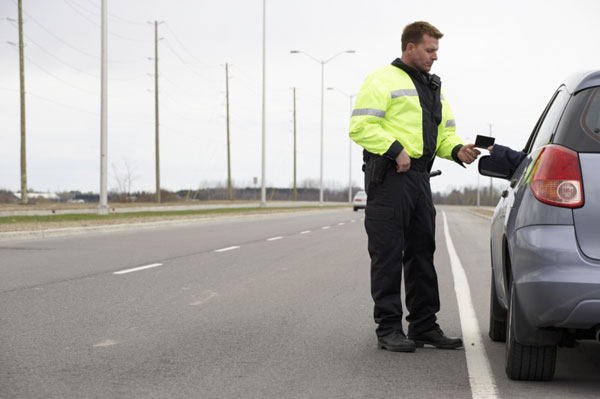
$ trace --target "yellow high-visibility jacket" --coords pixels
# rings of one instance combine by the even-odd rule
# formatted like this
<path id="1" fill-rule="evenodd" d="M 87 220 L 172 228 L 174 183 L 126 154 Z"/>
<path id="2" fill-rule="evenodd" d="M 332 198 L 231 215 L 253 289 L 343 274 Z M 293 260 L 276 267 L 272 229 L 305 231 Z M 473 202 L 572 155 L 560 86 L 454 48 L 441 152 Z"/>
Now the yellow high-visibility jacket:
<path id="1" fill-rule="evenodd" d="M 357 96 L 351 119 L 349 133 L 351 139 L 371 153 L 382 155 L 386 153 L 395 141 L 399 142 L 411 158 L 420 158 L 423 154 L 423 118 L 422 111 L 417 90 L 410 76 L 403 70 L 393 65 L 388 65 L 375 71 L 368 76 Z M 452 155 L 453 149 L 458 145 L 464 145 L 463 141 L 455 132 L 456 126 L 452 112 L 441 91 L 442 115 L 442 122 L 438 125 L 436 149 L 433 154 L 451 160 L 456 160 Z"/>

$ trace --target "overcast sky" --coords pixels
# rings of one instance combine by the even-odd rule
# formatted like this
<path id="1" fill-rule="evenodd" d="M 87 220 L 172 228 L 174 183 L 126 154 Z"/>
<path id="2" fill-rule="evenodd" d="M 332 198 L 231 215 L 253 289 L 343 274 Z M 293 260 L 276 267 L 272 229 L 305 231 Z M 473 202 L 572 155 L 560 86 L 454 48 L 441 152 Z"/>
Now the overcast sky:
<path id="1" fill-rule="evenodd" d="M 493 1 L 309 0 L 267 0 L 267 39 L 266 184 L 291 188 L 293 176 L 292 86 L 297 88 L 297 180 L 319 180 L 320 64 L 302 54 L 290 54 L 290 50 L 300 50 L 322 60 L 345 50 L 355 50 L 356 54 L 342 54 L 325 65 L 325 85 L 342 91 L 325 91 L 324 179 L 327 186 L 347 187 L 349 170 L 349 95 L 357 94 L 367 74 L 401 56 L 400 36 L 404 25 L 417 20 L 429 21 L 445 33 L 432 72 L 438 74 L 457 121 L 457 131 L 466 142 L 491 131 L 499 143 L 521 149 L 542 110 L 561 81 L 574 72 L 600 68 L 600 52 L 597 45 L 600 0 Z M 161 186 L 172 191 L 226 182 L 225 64 L 230 63 L 230 91 L 232 176 L 237 186 L 252 186 L 253 178 L 261 175 L 262 0 L 107 0 L 109 70 L 108 137 L 109 188 L 116 187 L 115 175 L 124 177 L 129 164 L 134 190 L 154 191 L 154 62 L 154 26 L 146 22 L 159 20 L 159 74 L 161 154 Z M 28 186 L 40 191 L 99 191 L 100 141 L 100 0 L 24 0 Z M 20 190 L 19 64 L 17 46 L 17 32 L 17 0 L 0 0 L 0 188 Z M 478 184 L 475 163 L 466 170 L 449 161 L 438 159 L 433 167 L 444 174 L 431 180 L 434 192 Z M 361 148 L 352 143 L 352 181 L 362 187 Z"/>

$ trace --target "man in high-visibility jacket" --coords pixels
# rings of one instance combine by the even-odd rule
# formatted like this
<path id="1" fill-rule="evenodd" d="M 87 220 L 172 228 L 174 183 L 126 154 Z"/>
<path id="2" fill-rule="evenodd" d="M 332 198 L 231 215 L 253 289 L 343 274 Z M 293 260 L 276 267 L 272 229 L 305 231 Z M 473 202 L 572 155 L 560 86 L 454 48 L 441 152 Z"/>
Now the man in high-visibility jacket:
<path id="1" fill-rule="evenodd" d="M 416 22 L 406 26 L 402 34 L 402 57 L 369 75 L 357 96 L 350 124 L 350 137 L 364 149 L 365 188 L 368 198 L 365 214 L 365 226 L 368 236 L 368 248 L 371 259 L 371 290 L 374 303 L 374 317 L 377 324 L 378 348 L 401 352 L 411 352 L 426 344 L 445 349 L 461 348 L 463 344 L 460 338 L 447 337 L 436 322 L 436 314 L 440 308 L 437 277 L 433 261 L 435 248 L 435 214 L 429 181 L 429 174 L 435 155 L 452 160 L 462 165 L 472 163 L 480 153 L 472 144 L 465 145 L 456 132 L 454 117 L 441 89 L 440 78 L 429 73 L 433 64 L 437 59 L 438 43 L 443 34 L 428 22 Z M 401 281 L 403 269 L 405 277 L 408 336 L 403 333 L 402 320 Z"/>

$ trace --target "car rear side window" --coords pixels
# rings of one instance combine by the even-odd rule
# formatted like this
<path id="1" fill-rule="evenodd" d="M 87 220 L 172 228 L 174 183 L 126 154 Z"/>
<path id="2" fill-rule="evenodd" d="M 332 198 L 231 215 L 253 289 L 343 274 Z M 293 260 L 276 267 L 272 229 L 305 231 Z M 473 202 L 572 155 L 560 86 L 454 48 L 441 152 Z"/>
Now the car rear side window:
<path id="1" fill-rule="evenodd" d="M 536 149 L 550 143 L 552 136 L 563 113 L 566 104 L 569 100 L 570 96 L 563 87 L 557 94 L 551 106 L 548 110 L 541 124 L 537 133 L 531 149 Z"/>
<path id="2" fill-rule="evenodd" d="M 577 93 L 573 96 L 566 109 L 563 117 L 559 125 L 554 139 L 554 143 L 560 144 L 579 152 L 600 152 L 600 87 L 593 87 Z"/>

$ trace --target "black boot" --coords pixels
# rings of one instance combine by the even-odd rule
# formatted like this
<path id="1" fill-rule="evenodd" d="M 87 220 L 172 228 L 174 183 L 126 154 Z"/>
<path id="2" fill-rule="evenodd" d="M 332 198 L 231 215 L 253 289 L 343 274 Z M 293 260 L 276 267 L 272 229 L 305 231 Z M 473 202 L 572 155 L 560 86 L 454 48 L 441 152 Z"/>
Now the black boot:
<path id="1" fill-rule="evenodd" d="M 395 331 L 389 334 L 378 338 L 378 348 L 396 352 L 415 352 L 416 348 L 415 342 L 407 338 L 403 332 L 399 331 Z"/>
<path id="2" fill-rule="evenodd" d="M 462 339 L 458 338 L 450 337 L 446 336 L 441 329 L 438 327 L 433 329 L 426 332 L 414 335 L 410 335 L 409 338 L 414 341 L 417 347 L 422 347 L 426 344 L 431 345 L 437 348 L 444 349 L 455 349 L 463 347 L 463 343 Z"/>

